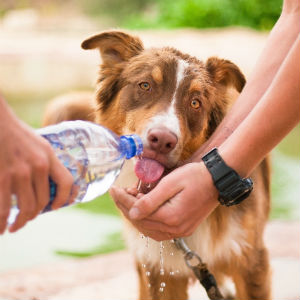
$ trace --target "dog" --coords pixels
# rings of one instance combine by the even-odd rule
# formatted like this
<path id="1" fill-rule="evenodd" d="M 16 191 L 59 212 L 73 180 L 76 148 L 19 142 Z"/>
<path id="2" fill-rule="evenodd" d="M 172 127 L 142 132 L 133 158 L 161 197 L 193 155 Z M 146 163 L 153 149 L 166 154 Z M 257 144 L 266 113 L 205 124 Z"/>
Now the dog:
<path id="1" fill-rule="evenodd" d="M 214 57 L 208 58 L 205 62 L 170 47 L 145 49 L 141 40 L 137 37 L 123 31 L 106 31 L 86 39 L 82 44 L 82 49 L 98 49 L 102 60 L 95 95 L 95 103 L 82 99 L 81 105 L 73 104 L 71 100 L 63 99 L 60 103 L 56 102 L 46 113 L 44 125 L 68 119 L 81 119 L 93 121 L 110 129 L 118 135 L 136 133 L 142 138 L 144 145 L 143 158 L 156 161 L 166 170 L 174 168 L 180 162 L 188 159 L 212 134 L 230 108 L 236 97 L 242 90 L 245 84 L 245 77 L 237 66 L 230 61 Z M 218 206 L 205 221 L 200 224 L 193 234 L 185 239 L 189 247 L 199 254 L 215 277 L 220 289 L 226 298 L 233 297 L 226 291 L 224 283 L 228 277 L 233 281 L 237 299 L 270 299 L 270 270 L 268 253 L 263 240 L 264 227 L 268 218 L 270 202 L 270 166 L 266 158 L 251 175 L 255 187 L 250 197 L 238 205 L 230 207 Z M 139 281 L 139 299 L 188 299 L 188 284 L 193 275 L 191 271 L 185 264 L 182 254 L 171 241 L 164 241 L 164 275 L 160 275 L 160 243 L 150 239 L 147 245 L 137 230 L 127 222 L 125 231 L 126 241 L 135 258 Z M 118 180 L 124 186 L 132 185 L 136 181 L 131 160 Z M 66 113 L 61 113 L 64 117 L 58 117 L 55 107 Z M 163 292 L 159 291 L 160 281 L 165 283 Z"/>

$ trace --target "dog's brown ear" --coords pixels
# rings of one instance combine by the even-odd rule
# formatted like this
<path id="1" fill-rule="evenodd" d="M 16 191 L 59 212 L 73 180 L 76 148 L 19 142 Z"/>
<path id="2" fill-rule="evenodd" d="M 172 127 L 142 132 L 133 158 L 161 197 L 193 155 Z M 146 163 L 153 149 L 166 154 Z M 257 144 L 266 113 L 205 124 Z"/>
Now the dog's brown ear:
<path id="1" fill-rule="evenodd" d="M 100 110 L 103 112 L 110 106 L 114 98 L 121 88 L 120 75 L 124 68 L 124 64 L 131 58 L 139 54 L 144 50 L 143 45 L 140 39 L 121 31 L 106 31 L 91 37 L 84 41 L 81 45 L 83 49 L 99 49 L 102 60 L 98 80 L 97 96 L 96 95 Z"/>
<path id="2" fill-rule="evenodd" d="M 207 60 L 206 64 L 206 68 L 210 75 L 214 83 L 224 88 L 226 90 L 218 89 L 219 91 L 217 98 L 220 100 L 215 101 L 214 106 L 215 106 L 211 113 L 209 123 L 209 128 L 207 132 L 207 139 L 213 133 L 224 117 L 226 112 L 232 103 L 226 92 L 232 87 L 239 92 L 241 92 L 246 82 L 245 77 L 237 66 L 233 63 L 228 60 L 220 59 L 216 57 L 212 57 Z"/>
<path id="3" fill-rule="evenodd" d="M 143 44 L 139 38 L 128 34 L 124 32 L 120 31 L 106 31 L 91 37 L 82 42 L 81 47 L 84 49 L 99 49 L 101 56 L 103 64 L 107 65 L 111 65 L 119 62 L 127 61 L 132 57 L 139 54 L 144 49 Z"/>
<path id="4" fill-rule="evenodd" d="M 246 80 L 244 76 L 240 70 L 235 64 L 228 60 L 220 59 L 216 57 L 212 57 L 207 60 L 206 64 L 206 68 L 211 75 L 213 80 L 218 83 L 225 86 L 231 86 L 235 88 L 238 92 L 241 92 L 246 82 Z"/>

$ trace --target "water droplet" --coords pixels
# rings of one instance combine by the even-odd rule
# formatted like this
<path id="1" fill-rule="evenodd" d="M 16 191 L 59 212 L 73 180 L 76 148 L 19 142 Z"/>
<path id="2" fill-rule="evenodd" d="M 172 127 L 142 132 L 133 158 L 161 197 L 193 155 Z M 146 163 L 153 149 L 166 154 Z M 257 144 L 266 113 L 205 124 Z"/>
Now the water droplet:
<path id="1" fill-rule="evenodd" d="M 145 274 L 147 274 L 145 275 L 149 277 L 151 274 L 148 270 Z"/>
<path id="2" fill-rule="evenodd" d="M 137 190 L 140 192 L 142 181 L 139 179 L 137 187 Z"/>
<path id="3" fill-rule="evenodd" d="M 174 256 L 174 253 L 172 252 L 170 252 L 170 256 Z"/>
<path id="4" fill-rule="evenodd" d="M 163 251 L 163 243 L 161 240 L 160 245 L 159 253 L 160 255 L 160 275 L 164 275 L 164 270 L 163 265 L 164 267 Z"/>
<path id="5" fill-rule="evenodd" d="M 151 284 L 149 282 L 147 286 L 148 286 L 149 289 L 151 286 Z"/>
<path id="6" fill-rule="evenodd" d="M 166 283 L 165 282 L 161 282 L 160 286 L 164 288 L 166 285 Z"/>
<path id="7" fill-rule="evenodd" d="M 169 272 L 170 276 L 174 276 L 175 272 L 173 271 L 171 271 Z"/>
<path id="8" fill-rule="evenodd" d="M 142 267 L 145 268 L 146 268 L 146 264 L 142 264 Z"/>
<path id="9" fill-rule="evenodd" d="M 175 272 L 178 274 L 181 272 L 177 269 Z"/>
<path id="10" fill-rule="evenodd" d="M 159 288 L 159 291 L 162 292 L 164 291 L 164 288 L 160 287 L 162 288 Z"/>

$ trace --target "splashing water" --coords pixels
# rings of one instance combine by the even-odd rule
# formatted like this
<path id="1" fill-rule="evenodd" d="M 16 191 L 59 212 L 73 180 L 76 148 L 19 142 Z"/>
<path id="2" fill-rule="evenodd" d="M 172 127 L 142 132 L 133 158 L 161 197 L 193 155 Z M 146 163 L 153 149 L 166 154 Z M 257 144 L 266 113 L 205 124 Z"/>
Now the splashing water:
<path id="1" fill-rule="evenodd" d="M 160 276 L 164 276 L 165 275 L 164 262 L 164 255 L 163 250 L 165 247 L 163 243 L 163 241 L 161 241 L 159 245 L 159 264 L 160 264 L 159 268 L 159 272 Z M 147 254 L 147 256 L 146 261 L 150 261 L 150 256 L 149 241 L 150 241 L 149 237 L 145 236 L 146 235 L 141 234 L 141 238 L 145 239 L 145 246 Z M 151 272 L 147 269 L 147 263 L 143 263 L 141 268 L 145 269 L 145 274 L 148 278 L 151 276 Z M 159 292 L 163 293 L 166 286 L 166 282 L 162 281 L 161 280 L 159 288 Z M 177 275 L 181 272 L 177 269 L 178 270 L 171 270 L 168 274 L 169 276 L 173 276 Z M 139 179 L 137 187 L 138 192 L 142 191 L 141 190 L 142 184 L 142 180 Z M 170 256 L 174 256 L 174 253 L 172 249 L 169 253 Z M 174 241 L 174 240 L 169 241 L 173 249 Z M 149 281 L 147 285 L 149 289 L 151 287 L 151 283 Z M 151 183 L 150 183 L 146 186 L 149 188 L 151 187 Z"/>

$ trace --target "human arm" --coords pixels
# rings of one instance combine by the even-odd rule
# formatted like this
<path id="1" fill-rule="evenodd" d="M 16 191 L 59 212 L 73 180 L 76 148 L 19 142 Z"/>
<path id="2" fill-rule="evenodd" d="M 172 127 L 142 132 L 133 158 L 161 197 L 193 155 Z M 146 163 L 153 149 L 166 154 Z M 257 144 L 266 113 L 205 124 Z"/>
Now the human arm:
<path id="1" fill-rule="evenodd" d="M 267 154 L 296 126 L 299 121 L 300 115 L 300 68 L 299 64 L 300 58 L 300 34 L 298 37 L 279 70 L 277 75 L 263 97 L 247 117 L 227 140 L 224 141 L 219 148 L 221 155 L 229 165 L 238 171 L 240 175 L 244 177 L 249 176 L 252 171 Z M 237 152 L 233 149 L 239 149 L 237 155 L 232 159 L 232 154 Z"/>
<path id="2" fill-rule="evenodd" d="M 299 20 L 300 18 L 300 2 L 297 0 L 285 0 L 283 3 L 283 9 L 280 17 L 271 31 L 267 39 L 265 46 L 260 55 L 253 69 L 252 74 L 240 95 L 232 107 L 229 114 L 227 114 L 211 137 L 189 160 L 189 162 L 201 161 L 201 157 L 211 149 L 222 144 L 246 117 L 260 100 L 269 87 L 300 32 Z"/>
<path id="3" fill-rule="evenodd" d="M 26 222 L 32 219 L 45 207 L 49 200 L 49 175 L 57 184 L 57 194 L 52 206 L 55 209 L 63 205 L 69 198 L 73 180 L 72 176 L 58 160 L 48 142 L 34 133 L 32 129 L 16 117 L 4 100 L 0 94 L 0 200 L 0 234 L 3 233 L 7 225 L 7 218 L 10 211 L 12 194 L 16 194 L 18 201 L 18 205 L 20 212 L 14 224 L 10 226 L 9 231 L 14 232 L 24 226 Z"/>

